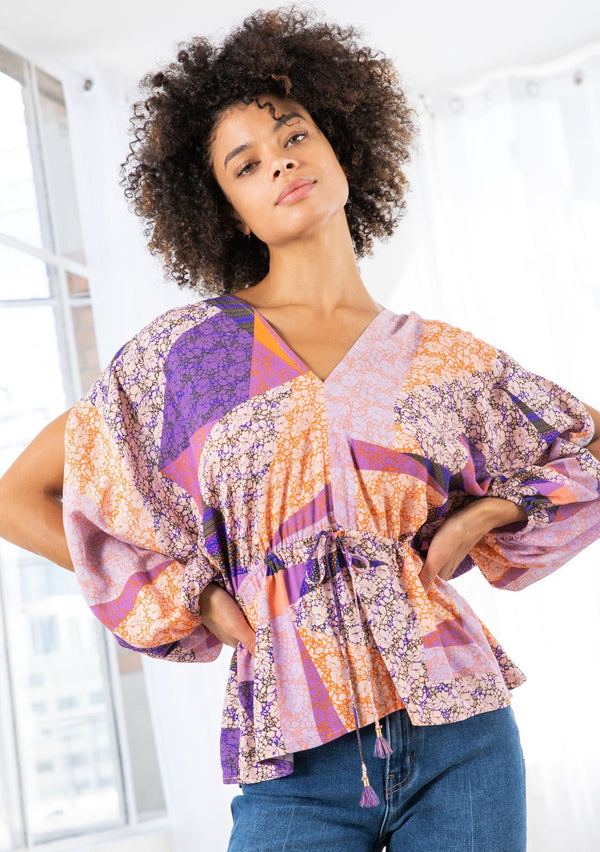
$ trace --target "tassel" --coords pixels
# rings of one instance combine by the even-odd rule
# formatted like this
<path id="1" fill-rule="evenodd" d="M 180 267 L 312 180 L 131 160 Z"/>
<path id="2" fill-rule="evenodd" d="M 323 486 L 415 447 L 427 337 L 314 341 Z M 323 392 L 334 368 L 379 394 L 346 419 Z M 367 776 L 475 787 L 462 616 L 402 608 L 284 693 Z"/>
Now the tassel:
<path id="1" fill-rule="evenodd" d="M 361 807 L 373 807 L 378 805 L 380 801 L 373 787 L 370 785 L 365 764 L 363 762 L 363 767 L 362 778 L 364 786 L 359 803 Z"/>
<path id="2" fill-rule="evenodd" d="M 382 733 L 381 727 L 378 723 L 376 726 L 376 733 L 377 737 L 374 749 L 374 756 L 384 758 L 394 752 L 387 740 Z"/>
<path id="3" fill-rule="evenodd" d="M 360 807 L 373 807 L 378 805 L 380 801 L 376 793 L 373 788 L 369 784 L 367 779 L 364 783 L 365 784 L 360 800 Z"/>

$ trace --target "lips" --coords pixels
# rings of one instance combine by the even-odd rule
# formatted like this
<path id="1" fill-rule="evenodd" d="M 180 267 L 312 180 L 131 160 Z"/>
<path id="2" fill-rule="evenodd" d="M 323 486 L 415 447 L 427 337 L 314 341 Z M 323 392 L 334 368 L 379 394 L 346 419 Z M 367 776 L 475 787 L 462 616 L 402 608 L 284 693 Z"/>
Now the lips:
<path id="1" fill-rule="evenodd" d="M 276 204 L 279 204 L 285 196 L 292 192 L 298 188 L 306 184 L 310 184 L 316 182 L 315 180 L 308 178 L 298 178 L 285 185 L 280 194 L 277 200 Z"/>

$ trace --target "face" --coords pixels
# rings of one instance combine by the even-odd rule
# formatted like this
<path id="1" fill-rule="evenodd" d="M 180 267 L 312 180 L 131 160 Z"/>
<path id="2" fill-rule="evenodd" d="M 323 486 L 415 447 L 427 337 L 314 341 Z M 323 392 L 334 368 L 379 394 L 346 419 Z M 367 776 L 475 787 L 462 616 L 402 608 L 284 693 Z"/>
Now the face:
<path id="1" fill-rule="evenodd" d="M 270 95 L 258 97 L 259 104 L 272 103 L 275 110 L 275 119 L 271 115 L 268 105 L 261 109 L 256 103 L 247 104 L 241 103 L 228 108 L 216 124 L 210 151 L 214 175 L 231 206 L 232 216 L 243 233 L 251 232 L 272 248 L 309 235 L 321 227 L 333 216 L 345 216 L 344 208 L 349 190 L 346 177 L 331 146 L 305 109 L 295 101 Z M 277 202 L 282 189 L 297 178 L 308 178 L 313 182 L 309 191 L 288 197 L 287 203 Z"/>

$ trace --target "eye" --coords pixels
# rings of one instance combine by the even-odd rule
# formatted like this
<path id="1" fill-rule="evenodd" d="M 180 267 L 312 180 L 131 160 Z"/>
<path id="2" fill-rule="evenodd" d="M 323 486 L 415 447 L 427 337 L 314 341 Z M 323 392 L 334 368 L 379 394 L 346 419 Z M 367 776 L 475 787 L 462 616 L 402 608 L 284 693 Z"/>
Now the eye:
<path id="1" fill-rule="evenodd" d="M 291 141 L 294 137 L 301 136 L 306 136 L 309 134 L 305 131 L 301 131 L 296 133 L 295 133 L 290 136 L 287 141 L 286 144 Z"/>
<path id="2" fill-rule="evenodd" d="M 236 173 L 236 177 L 239 177 L 243 175 L 248 167 L 254 163 L 250 162 L 244 166 Z"/>
<path id="3" fill-rule="evenodd" d="M 245 171 L 250 167 L 248 166 L 254 165 L 254 160 L 245 165 L 236 173 L 236 177 L 239 177 L 245 174 L 249 173 Z M 300 131 L 291 135 L 287 140 L 285 144 L 287 145 L 290 141 L 296 137 L 301 136 L 307 136 L 309 132 L 305 131 Z"/>

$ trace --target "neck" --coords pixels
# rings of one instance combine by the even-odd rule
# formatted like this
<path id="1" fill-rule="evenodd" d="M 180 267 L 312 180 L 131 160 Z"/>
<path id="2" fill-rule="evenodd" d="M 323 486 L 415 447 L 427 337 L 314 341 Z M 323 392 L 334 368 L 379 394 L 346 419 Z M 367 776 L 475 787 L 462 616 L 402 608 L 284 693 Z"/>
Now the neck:
<path id="1" fill-rule="evenodd" d="M 320 316 L 327 316 L 339 308 L 378 309 L 379 305 L 371 297 L 360 276 L 345 213 L 339 210 L 341 215 L 333 217 L 316 231 L 301 238 L 278 246 L 270 246 L 269 272 L 261 281 L 244 292 L 258 308 L 308 307 Z"/>

